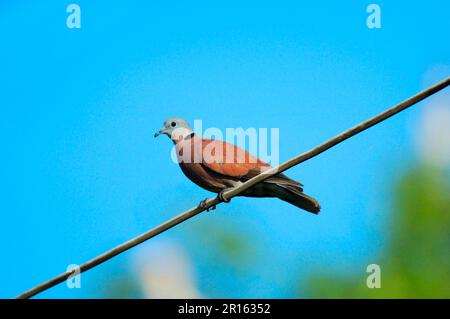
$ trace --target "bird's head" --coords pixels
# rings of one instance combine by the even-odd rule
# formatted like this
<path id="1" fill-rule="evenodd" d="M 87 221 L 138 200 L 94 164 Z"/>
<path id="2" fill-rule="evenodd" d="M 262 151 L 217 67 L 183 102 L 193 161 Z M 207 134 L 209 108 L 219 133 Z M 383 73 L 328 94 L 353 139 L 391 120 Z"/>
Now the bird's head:
<path id="1" fill-rule="evenodd" d="M 163 134 L 167 135 L 170 138 L 175 142 L 176 142 L 194 133 L 189 125 L 184 119 L 180 118 L 168 118 L 163 124 L 163 128 L 154 134 L 154 137 L 157 137 Z"/>

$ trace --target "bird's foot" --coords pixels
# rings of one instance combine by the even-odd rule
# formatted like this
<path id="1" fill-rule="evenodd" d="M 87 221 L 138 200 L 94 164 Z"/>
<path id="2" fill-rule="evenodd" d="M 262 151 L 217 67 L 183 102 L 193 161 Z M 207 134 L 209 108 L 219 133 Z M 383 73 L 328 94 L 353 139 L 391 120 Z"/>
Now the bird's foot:
<path id="1" fill-rule="evenodd" d="M 200 201 L 199 205 L 198 206 L 198 207 L 203 208 L 207 207 L 206 206 L 206 205 L 208 198 L 203 199 L 205 200 Z M 210 207 L 205 210 L 208 211 L 208 212 L 212 210 L 215 210 L 216 209 L 216 205 L 214 205 Z"/>
<path id="2" fill-rule="evenodd" d="M 226 198 L 224 195 L 225 192 L 231 189 L 232 188 L 226 188 L 222 190 L 218 193 L 218 197 L 222 202 L 227 203 L 229 203 L 231 200 L 231 198 Z"/>

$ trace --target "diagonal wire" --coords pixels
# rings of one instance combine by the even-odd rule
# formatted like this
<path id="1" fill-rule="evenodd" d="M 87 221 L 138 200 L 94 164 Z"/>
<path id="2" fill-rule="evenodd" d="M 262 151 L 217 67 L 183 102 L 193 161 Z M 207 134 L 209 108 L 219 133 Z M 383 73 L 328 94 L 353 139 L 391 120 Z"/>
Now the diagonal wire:
<path id="1" fill-rule="evenodd" d="M 422 91 L 400 103 L 330 139 L 316 147 L 256 176 L 242 184 L 223 193 L 223 198 L 227 201 L 243 192 L 249 188 L 275 175 L 316 156 L 351 137 L 385 120 L 419 102 L 445 88 L 450 84 L 450 77 Z M 167 230 L 205 211 L 210 208 L 223 202 L 219 197 L 214 197 L 206 200 L 202 206 L 194 207 L 172 218 L 158 226 L 126 242 L 121 244 L 81 265 L 80 264 L 79 273 L 86 271 L 103 263 L 117 255 L 122 253 Z M 17 296 L 18 299 L 24 299 L 32 297 L 64 281 L 68 278 L 73 275 L 75 270 L 71 270 L 63 273 L 43 283 L 36 286 Z"/>

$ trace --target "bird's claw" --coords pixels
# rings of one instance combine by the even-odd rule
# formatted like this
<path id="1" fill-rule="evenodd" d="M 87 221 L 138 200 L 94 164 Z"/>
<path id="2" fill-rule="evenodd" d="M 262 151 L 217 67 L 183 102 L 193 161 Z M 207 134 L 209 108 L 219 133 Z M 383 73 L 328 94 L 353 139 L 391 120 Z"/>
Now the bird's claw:
<path id="1" fill-rule="evenodd" d="M 208 199 L 209 198 L 207 198 L 199 202 L 199 204 L 198 207 L 202 209 L 206 209 L 208 212 L 216 209 L 216 205 L 213 205 L 207 208 L 206 208 Z M 230 189 L 228 188 L 226 188 L 219 192 L 217 197 L 219 198 L 221 202 L 227 203 L 231 201 L 231 199 L 229 199 L 223 196 L 226 191 Z"/>
<path id="2" fill-rule="evenodd" d="M 218 193 L 218 197 L 221 201 L 225 203 L 228 203 L 232 200 L 230 199 L 229 199 L 223 196 L 225 192 L 229 190 L 227 187 L 226 189 L 224 189 Z"/>
<path id="3" fill-rule="evenodd" d="M 207 206 L 206 205 L 208 198 L 207 198 L 203 200 L 199 203 L 199 205 L 198 206 L 203 209 Z M 216 209 L 216 205 L 214 205 L 206 209 L 207 212 L 211 211 Z"/>

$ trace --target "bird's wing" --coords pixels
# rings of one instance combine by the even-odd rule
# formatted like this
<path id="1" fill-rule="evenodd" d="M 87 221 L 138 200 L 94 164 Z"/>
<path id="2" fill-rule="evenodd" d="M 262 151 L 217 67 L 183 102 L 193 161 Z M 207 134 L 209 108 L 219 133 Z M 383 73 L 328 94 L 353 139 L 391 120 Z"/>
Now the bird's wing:
<path id="1" fill-rule="evenodd" d="M 243 149 L 229 143 L 221 141 L 208 139 L 203 139 L 202 144 L 203 150 L 202 154 L 203 158 L 202 165 L 218 174 L 236 178 L 242 181 L 246 181 L 273 167 Z M 291 179 L 282 173 L 280 173 L 266 180 L 266 182 L 272 183 L 295 189 L 302 191 L 303 184 Z"/>
<path id="2" fill-rule="evenodd" d="M 244 150 L 232 144 L 221 141 L 208 139 L 203 139 L 202 145 L 203 149 L 202 156 L 202 165 L 219 174 L 226 176 L 234 177 L 240 179 L 249 179 L 263 171 L 271 168 L 271 166 Z"/>

